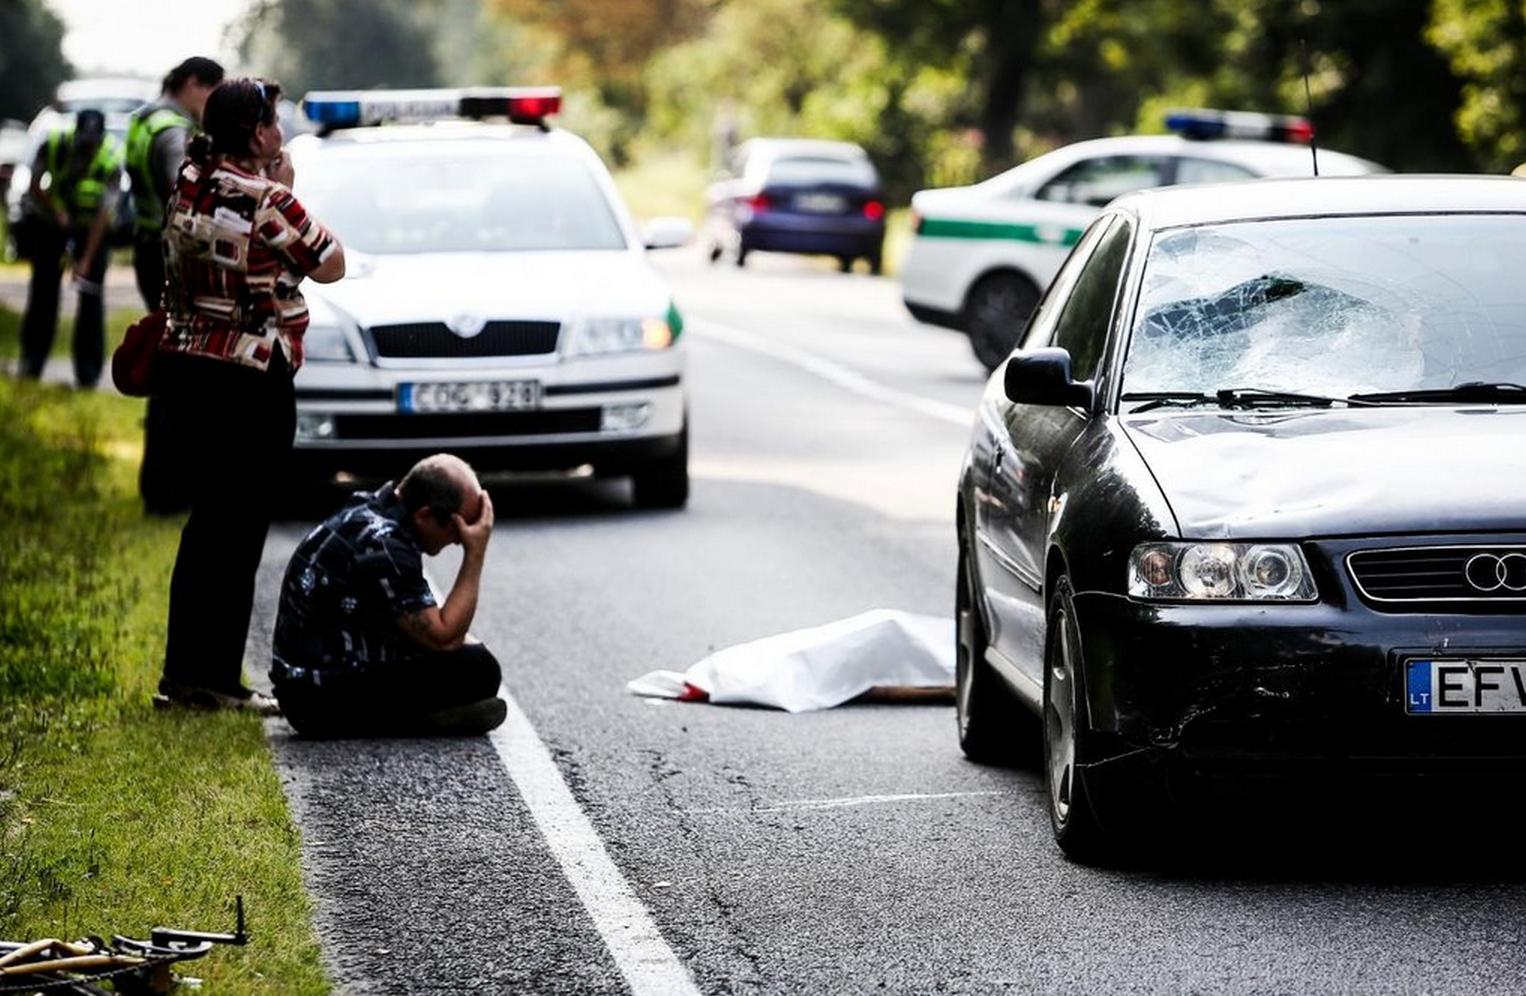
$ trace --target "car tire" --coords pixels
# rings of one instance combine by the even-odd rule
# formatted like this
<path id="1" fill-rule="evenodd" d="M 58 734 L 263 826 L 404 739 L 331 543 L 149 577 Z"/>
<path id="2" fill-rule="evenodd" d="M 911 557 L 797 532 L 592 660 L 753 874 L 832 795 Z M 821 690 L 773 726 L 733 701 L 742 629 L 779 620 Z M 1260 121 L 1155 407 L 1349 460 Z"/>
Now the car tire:
<path id="1" fill-rule="evenodd" d="M 987 642 L 984 625 L 975 595 L 978 583 L 966 546 L 961 541 L 956 586 L 956 623 L 957 627 L 955 689 L 955 716 L 959 746 L 968 759 L 977 763 L 994 765 L 1011 764 L 1021 758 L 1038 736 L 1032 717 L 992 669 L 985 657 Z"/>
<path id="2" fill-rule="evenodd" d="M 748 249 L 744 247 L 740 247 L 736 250 L 735 259 L 735 266 L 739 268 L 745 267 L 747 258 L 749 253 Z"/>
<path id="3" fill-rule="evenodd" d="M 876 254 L 868 257 L 869 268 L 872 275 L 881 275 L 883 271 L 883 261 L 881 255 Z"/>
<path id="4" fill-rule="evenodd" d="M 850 256 L 839 256 L 837 259 L 840 271 L 844 273 L 848 273 L 852 271 L 854 258 Z"/>
<path id="5" fill-rule="evenodd" d="M 643 509 L 678 509 L 686 505 L 690 490 L 687 460 L 687 427 L 685 424 L 677 451 L 671 455 L 652 462 L 632 473 L 632 494 L 635 507 Z"/>
<path id="6" fill-rule="evenodd" d="M 717 243 L 711 243 L 710 247 L 707 254 L 709 264 L 715 264 L 720 260 L 723 254 L 722 247 Z"/>
<path id="7" fill-rule="evenodd" d="M 978 281 L 967 296 L 964 312 L 964 323 L 975 355 L 988 371 L 993 370 L 1011 353 L 1023 328 L 1040 297 L 1040 290 L 1025 276 L 1010 270 L 987 275 Z"/>
<path id="8" fill-rule="evenodd" d="M 1075 610 L 1069 580 L 1063 576 L 1055 583 L 1049 606 L 1045 645 L 1043 707 L 1045 785 L 1054 839 L 1069 859 L 1088 864 L 1107 857 L 1112 845 L 1096 814 L 1096 796 L 1085 769 L 1091 753 L 1091 735 L 1087 727 L 1081 645 L 1074 615 Z"/>

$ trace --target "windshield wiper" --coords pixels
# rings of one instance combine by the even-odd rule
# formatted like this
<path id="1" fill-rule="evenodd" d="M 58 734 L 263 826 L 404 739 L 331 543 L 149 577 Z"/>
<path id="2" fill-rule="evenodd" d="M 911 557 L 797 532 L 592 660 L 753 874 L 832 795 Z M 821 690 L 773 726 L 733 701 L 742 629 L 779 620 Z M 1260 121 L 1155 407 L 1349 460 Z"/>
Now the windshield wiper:
<path id="1" fill-rule="evenodd" d="M 1227 408 L 1278 407 L 1327 407 L 1335 404 L 1358 405 L 1370 403 L 1363 397 L 1341 398 L 1255 388 L 1226 388 L 1210 392 L 1148 392 L 1126 393 L 1121 396 L 1120 401 L 1143 401 L 1144 403 L 1130 409 L 1130 413 L 1142 412 L 1169 405 L 1192 406 L 1203 404 L 1215 404 Z"/>
<path id="2" fill-rule="evenodd" d="M 1510 382 L 1492 382 L 1472 381 L 1457 384 L 1447 388 L 1433 389 L 1414 389 L 1386 392 L 1363 393 L 1352 396 L 1347 400 L 1370 403 L 1395 402 L 1434 403 L 1465 402 L 1526 404 L 1526 385 Z"/>

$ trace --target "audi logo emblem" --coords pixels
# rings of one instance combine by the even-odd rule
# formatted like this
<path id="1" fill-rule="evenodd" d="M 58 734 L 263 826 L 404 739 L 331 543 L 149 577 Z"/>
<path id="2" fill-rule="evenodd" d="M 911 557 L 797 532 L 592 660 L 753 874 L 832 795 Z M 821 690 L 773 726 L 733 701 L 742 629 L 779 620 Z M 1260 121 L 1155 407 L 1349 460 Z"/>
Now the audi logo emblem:
<path id="1" fill-rule="evenodd" d="M 1526 592 L 1526 553 L 1514 552 L 1506 554 L 1480 553 L 1473 556 L 1467 561 L 1464 570 L 1465 579 L 1472 588 L 1483 593 L 1505 590 L 1512 592 Z"/>

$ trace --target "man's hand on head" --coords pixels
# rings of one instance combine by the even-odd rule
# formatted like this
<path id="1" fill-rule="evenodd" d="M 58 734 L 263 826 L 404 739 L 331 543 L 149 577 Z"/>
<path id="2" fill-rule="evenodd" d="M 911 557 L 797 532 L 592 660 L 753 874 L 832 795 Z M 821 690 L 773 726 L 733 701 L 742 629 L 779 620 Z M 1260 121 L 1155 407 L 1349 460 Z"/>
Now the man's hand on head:
<path id="1" fill-rule="evenodd" d="M 475 518 L 469 522 L 458 513 L 453 518 L 457 533 L 464 548 L 468 552 L 482 553 L 487 546 L 494 524 L 494 513 L 491 499 L 486 490 L 482 490 Z"/>

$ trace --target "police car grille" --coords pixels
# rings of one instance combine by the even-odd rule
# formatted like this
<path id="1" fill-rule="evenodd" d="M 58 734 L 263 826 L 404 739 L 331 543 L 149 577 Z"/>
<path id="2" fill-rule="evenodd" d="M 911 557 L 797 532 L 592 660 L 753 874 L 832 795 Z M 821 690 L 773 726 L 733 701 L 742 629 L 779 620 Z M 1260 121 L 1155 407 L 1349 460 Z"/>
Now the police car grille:
<path id="1" fill-rule="evenodd" d="M 1526 547 L 1466 546 L 1355 551 L 1347 559 L 1348 568 L 1360 591 L 1368 600 L 1379 603 L 1453 602 L 1502 603 L 1526 602 Z M 1470 563 L 1474 575 L 1470 581 Z"/>
<path id="2" fill-rule="evenodd" d="M 599 407 L 564 409 L 546 409 L 534 411 L 449 414 L 432 413 L 401 416 L 393 414 L 339 414 L 334 417 L 335 438 L 343 440 L 387 439 L 439 439 L 506 436 L 552 435 L 567 433 L 592 433 L 600 431 L 602 413 Z"/>
<path id="3" fill-rule="evenodd" d="M 457 336 L 444 322 L 405 323 L 371 327 L 369 334 L 375 355 L 381 358 L 461 358 L 519 356 L 553 353 L 556 348 L 560 325 L 556 321 L 488 321 L 479 333 L 470 337 Z"/>

